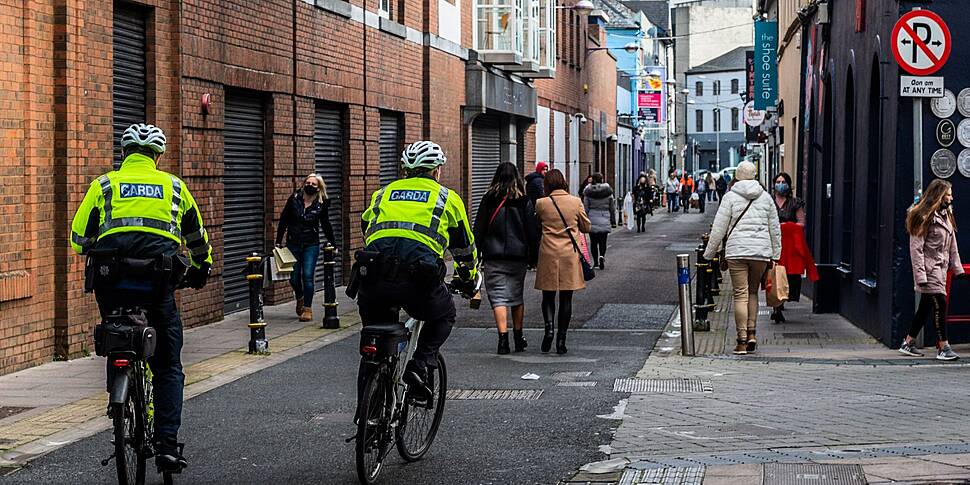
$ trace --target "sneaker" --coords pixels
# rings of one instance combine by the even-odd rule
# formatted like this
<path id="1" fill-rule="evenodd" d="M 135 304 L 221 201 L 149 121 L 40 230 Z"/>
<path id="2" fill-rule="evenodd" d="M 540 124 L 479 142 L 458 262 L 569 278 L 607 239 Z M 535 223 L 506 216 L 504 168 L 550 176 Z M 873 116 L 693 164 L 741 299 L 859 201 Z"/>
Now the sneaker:
<path id="1" fill-rule="evenodd" d="M 925 355 L 919 351 L 912 343 L 908 344 L 904 341 L 901 346 L 898 350 L 902 354 L 915 357 L 922 357 Z"/>
<path id="2" fill-rule="evenodd" d="M 732 354 L 739 355 L 746 355 L 748 352 L 748 345 L 746 339 L 738 339 L 737 344 Z"/>
<path id="3" fill-rule="evenodd" d="M 954 352 L 948 344 L 941 349 L 940 349 L 936 358 L 937 360 L 950 361 L 959 359 L 959 355 Z"/>

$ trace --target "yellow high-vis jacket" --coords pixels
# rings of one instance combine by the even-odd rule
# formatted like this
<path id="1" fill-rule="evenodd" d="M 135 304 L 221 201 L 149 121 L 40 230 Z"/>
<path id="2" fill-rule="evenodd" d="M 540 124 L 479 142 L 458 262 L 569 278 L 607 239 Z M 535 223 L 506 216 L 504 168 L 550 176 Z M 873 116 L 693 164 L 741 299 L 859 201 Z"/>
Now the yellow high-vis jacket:
<path id="1" fill-rule="evenodd" d="M 212 265 L 212 250 L 197 204 L 185 184 L 177 177 L 157 169 L 153 158 L 136 153 L 126 157 L 120 169 L 103 174 L 91 183 L 72 221 L 71 245 L 75 252 L 83 254 L 101 238 L 109 235 L 130 232 L 143 232 L 168 238 L 179 244 L 184 241 L 194 267 L 198 267 L 204 263 Z"/>

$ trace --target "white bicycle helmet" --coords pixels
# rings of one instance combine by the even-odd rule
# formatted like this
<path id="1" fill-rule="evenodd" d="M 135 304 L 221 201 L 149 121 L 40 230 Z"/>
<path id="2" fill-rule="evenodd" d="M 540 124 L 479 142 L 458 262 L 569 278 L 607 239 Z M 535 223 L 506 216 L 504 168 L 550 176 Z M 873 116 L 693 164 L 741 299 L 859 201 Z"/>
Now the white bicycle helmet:
<path id="1" fill-rule="evenodd" d="M 428 141 L 423 140 L 411 144 L 406 147 L 402 153 L 401 158 L 401 162 L 404 168 L 409 171 L 425 169 L 426 170 L 431 170 L 446 163 L 447 160 L 441 148 L 438 144 Z"/>
<path id="2" fill-rule="evenodd" d="M 131 145 L 136 145 L 148 148 L 158 154 L 164 153 L 166 149 L 166 138 L 164 132 L 159 128 L 153 125 L 141 123 L 130 125 L 125 131 L 121 140 L 121 146 L 125 148 Z"/>

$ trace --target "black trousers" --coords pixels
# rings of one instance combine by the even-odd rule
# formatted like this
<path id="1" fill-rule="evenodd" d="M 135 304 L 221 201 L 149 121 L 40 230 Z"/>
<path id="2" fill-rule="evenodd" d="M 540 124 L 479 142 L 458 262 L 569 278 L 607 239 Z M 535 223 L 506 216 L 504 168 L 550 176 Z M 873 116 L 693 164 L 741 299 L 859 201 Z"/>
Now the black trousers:
<path id="1" fill-rule="evenodd" d="M 609 233 L 590 233 L 591 251 L 591 255 L 592 259 L 591 264 L 595 266 L 598 264 L 599 256 L 604 256 L 605 258 L 607 247 L 607 241 Z"/>
<path id="2" fill-rule="evenodd" d="M 146 309 L 149 325 L 156 329 L 157 339 L 154 355 L 148 359 L 153 375 L 153 386 L 155 409 L 155 440 L 176 442 L 181 420 L 183 401 L 184 375 L 180 356 L 183 343 L 183 326 L 175 303 L 174 290 L 169 288 L 155 293 L 118 289 L 96 289 L 95 293 L 102 319 L 106 317 L 113 309 L 137 306 Z"/>
<path id="3" fill-rule="evenodd" d="M 908 335 L 915 338 L 923 328 L 927 318 L 932 319 L 939 341 L 948 341 L 946 328 L 947 303 L 945 294 L 922 294 L 918 308 L 914 316 L 909 333 Z"/>
<path id="4" fill-rule="evenodd" d="M 425 322 L 418 343 L 414 356 L 415 365 L 420 368 L 437 367 L 437 354 L 439 349 L 449 336 L 456 320 L 456 310 L 451 294 L 442 281 L 430 287 L 417 284 L 404 278 L 392 280 L 380 280 L 372 282 L 362 282 L 357 301 L 363 326 L 393 323 L 399 322 L 399 311 L 403 309 L 409 316 Z"/>
<path id="5" fill-rule="evenodd" d="M 638 232 L 643 232 L 645 229 L 645 224 L 647 212 L 645 211 L 641 211 L 636 214 L 636 223 Z"/>

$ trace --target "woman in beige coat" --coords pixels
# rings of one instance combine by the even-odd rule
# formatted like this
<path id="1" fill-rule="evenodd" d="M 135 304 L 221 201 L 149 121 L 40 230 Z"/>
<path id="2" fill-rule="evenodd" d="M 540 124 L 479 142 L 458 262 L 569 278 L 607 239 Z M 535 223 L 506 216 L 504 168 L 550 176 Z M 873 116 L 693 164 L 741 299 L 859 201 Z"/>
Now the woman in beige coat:
<path id="1" fill-rule="evenodd" d="M 951 205 L 953 200 L 951 183 L 936 178 L 929 185 L 920 201 L 908 210 L 906 221 L 906 229 L 910 236 L 910 249 L 915 286 L 915 290 L 920 296 L 919 306 L 914 316 L 910 330 L 898 352 L 913 356 L 923 356 L 914 343 L 914 339 L 919 333 L 928 317 L 932 318 L 938 337 L 937 345 L 938 353 L 936 358 L 940 360 L 955 360 L 960 357 L 949 347 L 946 330 L 946 283 L 948 270 L 959 276 L 964 273 L 957 247 L 955 221 Z"/>
<path id="2" fill-rule="evenodd" d="M 541 347 L 542 352 L 548 352 L 555 335 L 557 354 L 567 353 L 565 340 L 572 313 L 571 309 L 573 292 L 585 288 L 582 267 L 579 260 L 580 254 L 572 243 L 590 231 L 590 221 L 579 198 L 568 194 L 568 186 L 561 171 L 552 170 L 545 175 L 545 197 L 536 201 L 536 211 L 541 229 L 541 237 L 536 274 L 535 288 L 542 291 L 542 311 L 545 324 L 545 333 Z M 553 332 L 556 319 L 556 296 L 559 292 L 558 335 Z"/>

